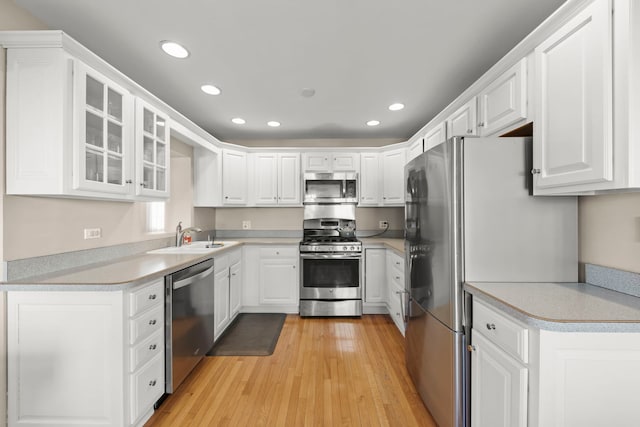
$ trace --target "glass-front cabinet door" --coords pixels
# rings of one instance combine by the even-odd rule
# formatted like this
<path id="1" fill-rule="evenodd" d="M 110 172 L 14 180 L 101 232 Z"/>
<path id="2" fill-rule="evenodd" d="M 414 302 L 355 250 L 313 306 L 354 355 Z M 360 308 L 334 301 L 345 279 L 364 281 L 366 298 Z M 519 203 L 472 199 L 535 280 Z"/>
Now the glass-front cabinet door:
<path id="1" fill-rule="evenodd" d="M 136 165 L 137 173 L 136 194 L 156 198 L 169 198 L 169 123 L 167 117 L 137 97 L 136 102 Z"/>
<path id="2" fill-rule="evenodd" d="M 131 172 L 133 153 L 132 147 L 133 135 L 133 97 L 129 92 L 78 61 L 74 62 L 74 83 L 75 91 L 74 104 L 75 122 L 74 131 L 74 174 L 73 185 L 75 189 L 121 194 L 125 195 L 132 194 L 133 177 Z"/>

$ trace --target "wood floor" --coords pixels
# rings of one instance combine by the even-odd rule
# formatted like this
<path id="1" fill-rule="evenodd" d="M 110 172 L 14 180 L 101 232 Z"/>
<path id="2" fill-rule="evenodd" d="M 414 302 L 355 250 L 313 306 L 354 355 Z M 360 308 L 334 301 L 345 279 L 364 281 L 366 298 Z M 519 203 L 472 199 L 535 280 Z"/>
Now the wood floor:
<path id="1" fill-rule="evenodd" d="M 296 315 L 287 315 L 274 355 L 264 357 L 206 357 L 196 368 L 179 389 L 164 402 L 145 426 L 149 427 L 170 426 L 431 426 L 437 426 L 417 394 L 405 368 L 403 338 L 388 315 L 366 315 L 359 319 L 327 318 L 301 318 Z"/>

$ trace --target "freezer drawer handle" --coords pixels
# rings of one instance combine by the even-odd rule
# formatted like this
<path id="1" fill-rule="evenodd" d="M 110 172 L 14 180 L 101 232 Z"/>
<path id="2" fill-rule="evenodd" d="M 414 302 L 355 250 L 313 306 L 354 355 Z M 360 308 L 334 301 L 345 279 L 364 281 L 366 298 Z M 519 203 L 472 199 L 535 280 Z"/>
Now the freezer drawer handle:
<path id="1" fill-rule="evenodd" d="M 487 323 L 486 326 L 487 329 L 490 330 L 494 330 L 496 329 L 495 324 L 491 323 Z"/>

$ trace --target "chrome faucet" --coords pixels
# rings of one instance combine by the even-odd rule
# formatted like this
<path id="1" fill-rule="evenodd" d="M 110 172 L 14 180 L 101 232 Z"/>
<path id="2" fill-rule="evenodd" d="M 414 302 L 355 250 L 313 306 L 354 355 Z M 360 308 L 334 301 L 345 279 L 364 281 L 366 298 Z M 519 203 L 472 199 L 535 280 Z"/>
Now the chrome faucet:
<path id="1" fill-rule="evenodd" d="M 180 220 L 176 228 L 176 247 L 178 247 L 182 246 L 182 243 L 184 234 L 191 231 L 200 232 L 203 230 L 197 227 L 190 227 L 183 229 L 181 224 L 183 223 Z"/>

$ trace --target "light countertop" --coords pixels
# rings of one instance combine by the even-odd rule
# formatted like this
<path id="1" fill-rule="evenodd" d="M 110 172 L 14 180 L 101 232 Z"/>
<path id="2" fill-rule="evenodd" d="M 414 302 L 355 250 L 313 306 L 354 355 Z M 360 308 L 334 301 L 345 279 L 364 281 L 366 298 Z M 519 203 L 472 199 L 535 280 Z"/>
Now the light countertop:
<path id="1" fill-rule="evenodd" d="M 244 238 L 232 239 L 233 243 L 206 254 L 151 254 L 143 253 L 50 274 L 12 281 L 0 284 L 0 291 L 46 290 L 65 291 L 73 290 L 110 291 L 120 290 L 148 282 L 180 270 L 201 261 L 221 255 L 228 251 L 243 245 L 297 245 L 301 238 L 260 237 L 258 238 Z M 369 239 L 375 243 L 403 252 L 405 242 L 401 239 Z"/>
<path id="2" fill-rule="evenodd" d="M 476 282 L 465 284 L 465 290 L 477 298 L 504 311 L 525 323 L 540 329 L 560 331 L 591 332 L 640 332 L 640 298 L 585 283 L 499 283 Z"/>

